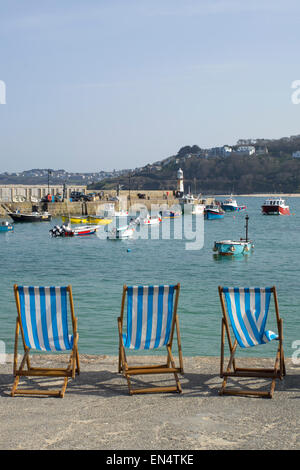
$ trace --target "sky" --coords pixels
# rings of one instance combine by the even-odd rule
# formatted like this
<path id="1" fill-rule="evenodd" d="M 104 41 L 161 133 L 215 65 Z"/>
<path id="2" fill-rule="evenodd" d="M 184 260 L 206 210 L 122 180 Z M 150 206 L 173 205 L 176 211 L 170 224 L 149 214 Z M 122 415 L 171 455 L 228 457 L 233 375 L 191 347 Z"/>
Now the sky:
<path id="1" fill-rule="evenodd" d="M 300 106 L 292 103 L 292 83 L 300 78 L 299 62 L 300 4 L 298 0 L 170 0 L 42 0 L 0 0 L 0 83 L 5 83 L 5 104 L 0 100 L 0 172 L 12 172 L 35 168 L 50 168 L 84 172 L 140 167 L 176 154 L 182 146 L 197 145 L 203 148 L 235 144 L 239 138 L 276 138 L 300 134 Z"/>

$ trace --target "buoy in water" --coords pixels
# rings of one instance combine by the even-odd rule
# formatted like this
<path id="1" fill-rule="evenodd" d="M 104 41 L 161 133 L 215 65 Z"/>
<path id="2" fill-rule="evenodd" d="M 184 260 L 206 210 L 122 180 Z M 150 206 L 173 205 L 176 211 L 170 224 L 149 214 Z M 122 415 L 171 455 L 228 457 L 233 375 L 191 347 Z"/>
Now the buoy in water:
<path id="1" fill-rule="evenodd" d="M 131 248 L 130 250 L 128 247 L 127 252 L 131 252 Z"/>

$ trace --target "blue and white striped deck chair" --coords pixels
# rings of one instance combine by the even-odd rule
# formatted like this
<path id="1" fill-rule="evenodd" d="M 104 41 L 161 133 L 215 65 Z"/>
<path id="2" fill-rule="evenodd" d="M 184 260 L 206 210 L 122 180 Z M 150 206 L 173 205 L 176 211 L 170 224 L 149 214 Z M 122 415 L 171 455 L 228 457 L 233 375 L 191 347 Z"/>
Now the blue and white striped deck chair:
<path id="1" fill-rule="evenodd" d="M 27 287 L 14 285 L 14 290 L 18 315 L 16 326 L 14 358 L 14 373 L 15 379 L 11 394 L 13 396 L 16 394 L 29 394 L 56 395 L 63 397 L 66 389 L 69 377 L 75 378 L 75 373 L 79 373 L 78 337 L 77 328 L 77 319 L 75 318 L 72 291 L 71 286 L 65 287 L 35 287 L 31 286 Z M 30 362 L 29 353 L 33 350 L 40 352 L 44 351 L 57 353 L 70 351 L 70 359 L 67 368 L 42 368 L 32 367 Z M 19 380 L 21 376 L 29 376 L 64 377 L 64 382 L 61 390 L 49 390 L 39 389 L 35 390 L 23 389 L 18 389 Z M 20 332 L 22 339 L 25 352 L 19 368 L 17 364 L 18 356 L 18 339 Z M 72 335 L 69 334 L 68 318 L 68 304 L 70 311 L 70 322 L 72 326 Z M 23 368 L 27 365 L 27 369 Z"/>
<path id="2" fill-rule="evenodd" d="M 282 342 L 283 338 L 282 327 L 283 322 L 279 315 L 276 287 L 254 288 L 224 287 L 219 287 L 219 292 L 223 315 L 222 322 L 221 353 L 221 359 L 220 376 L 224 378 L 220 394 L 244 394 L 272 397 L 275 387 L 275 381 L 277 378 L 281 379 L 285 374 L 284 356 Z M 273 340 L 278 340 L 278 347 L 274 367 L 270 369 L 246 368 L 240 368 L 236 367 L 235 356 L 237 346 L 248 349 L 271 342 Z M 228 377 L 262 377 L 272 379 L 270 392 L 249 390 L 225 389 Z M 278 334 L 266 329 L 266 326 L 272 294 L 274 299 L 276 319 Z M 224 369 L 224 358 L 225 332 L 227 336 L 230 353 L 230 359 L 226 371 Z M 230 325 L 234 336 L 234 341 L 231 340 L 230 329 Z"/>
<path id="3" fill-rule="evenodd" d="M 141 393 L 182 391 L 178 377 L 178 373 L 183 374 L 183 363 L 177 310 L 180 288 L 180 284 L 175 285 L 147 286 L 124 286 L 121 307 L 121 314 L 118 319 L 119 339 L 119 372 L 124 374 L 127 380 L 130 395 L 131 394 Z M 126 357 L 125 348 L 128 349 L 151 352 L 153 350 L 164 346 L 167 350 L 167 358 L 165 364 L 155 365 L 149 365 L 129 366 Z M 167 373 L 173 373 L 176 382 L 175 386 L 162 387 L 158 386 L 148 388 L 132 388 L 130 377 L 134 375 L 151 374 L 165 374 Z M 176 367 L 172 352 L 172 345 L 175 332 L 177 337 L 179 363 L 179 367 Z M 126 298 L 127 304 L 126 333 L 123 333 L 124 319 L 124 313 Z"/>

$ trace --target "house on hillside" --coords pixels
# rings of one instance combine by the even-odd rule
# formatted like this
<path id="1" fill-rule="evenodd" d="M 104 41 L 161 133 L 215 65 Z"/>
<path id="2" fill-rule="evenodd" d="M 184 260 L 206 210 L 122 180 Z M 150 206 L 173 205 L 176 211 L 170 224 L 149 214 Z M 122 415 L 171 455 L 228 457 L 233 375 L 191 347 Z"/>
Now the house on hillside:
<path id="1" fill-rule="evenodd" d="M 225 145 L 221 147 L 216 147 L 209 149 L 208 154 L 209 157 L 218 157 L 216 156 L 223 157 L 227 157 L 231 155 L 232 153 L 232 147 L 228 146 L 229 145 Z"/>
<path id="2" fill-rule="evenodd" d="M 297 151 L 292 153 L 292 157 L 295 158 L 300 158 L 300 150 Z"/>
<path id="3" fill-rule="evenodd" d="M 244 146 L 240 146 L 235 150 L 235 154 L 236 153 L 240 155 L 243 155 L 248 156 L 255 155 L 255 147 L 251 145 L 246 145 Z"/>

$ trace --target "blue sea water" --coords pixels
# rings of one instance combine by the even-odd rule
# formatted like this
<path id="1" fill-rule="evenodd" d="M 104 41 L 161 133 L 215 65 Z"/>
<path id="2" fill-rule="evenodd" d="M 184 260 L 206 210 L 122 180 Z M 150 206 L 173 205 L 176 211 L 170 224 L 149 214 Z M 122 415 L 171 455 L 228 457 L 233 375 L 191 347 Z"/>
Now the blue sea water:
<path id="1" fill-rule="evenodd" d="M 61 221 L 57 219 L 49 223 L 16 224 L 14 233 L 0 234 L 0 251 L 1 255 L 0 272 L 0 340 L 5 342 L 7 352 L 13 352 L 15 324 L 17 314 L 13 292 L 13 284 L 28 285 L 72 285 L 76 315 L 79 323 L 79 348 L 81 353 L 114 355 L 118 353 L 117 318 L 120 312 L 122 289 L 123 284 L 163 284 L 182 283 L 178 310 L 183 351 L 184 355 L 196 355 L 209 356 L 220 355 L 221 310 L 217 289 L 218 285 L 231 286 L 277 286 L 280 312 L 284 322 L 284 346 L 286 357 L 293 354 L 292 342 L 300 338 L 300 268 L 299 264 L 300 242 L 300 198 L 288 198 L 292 216 L 279 217 L 261 216 L 261 205 L 265 199 L 257 197 L 237 198 L 238 204 L 247 206 L 247 212 L 226 213 L 224 219 L 204 222 L 204 247 L 199 250 L 186 250 L 185 240 L 146 239 L 111 241 L 94 236 L 68 239 L 50 238 L 48 230 Z M 245 214 L 249 214 L 249 236 L 256 246 L 252 254 L 239 257 L 215 257 L 212 248 L 215 240 L 238 239 L 245 234 Z M 268 345 L 254 349 L 253 355 L 274 355 L 274 346 Z M 276 331 L 273 304 L 270 311 L 268 327 Z"/>

